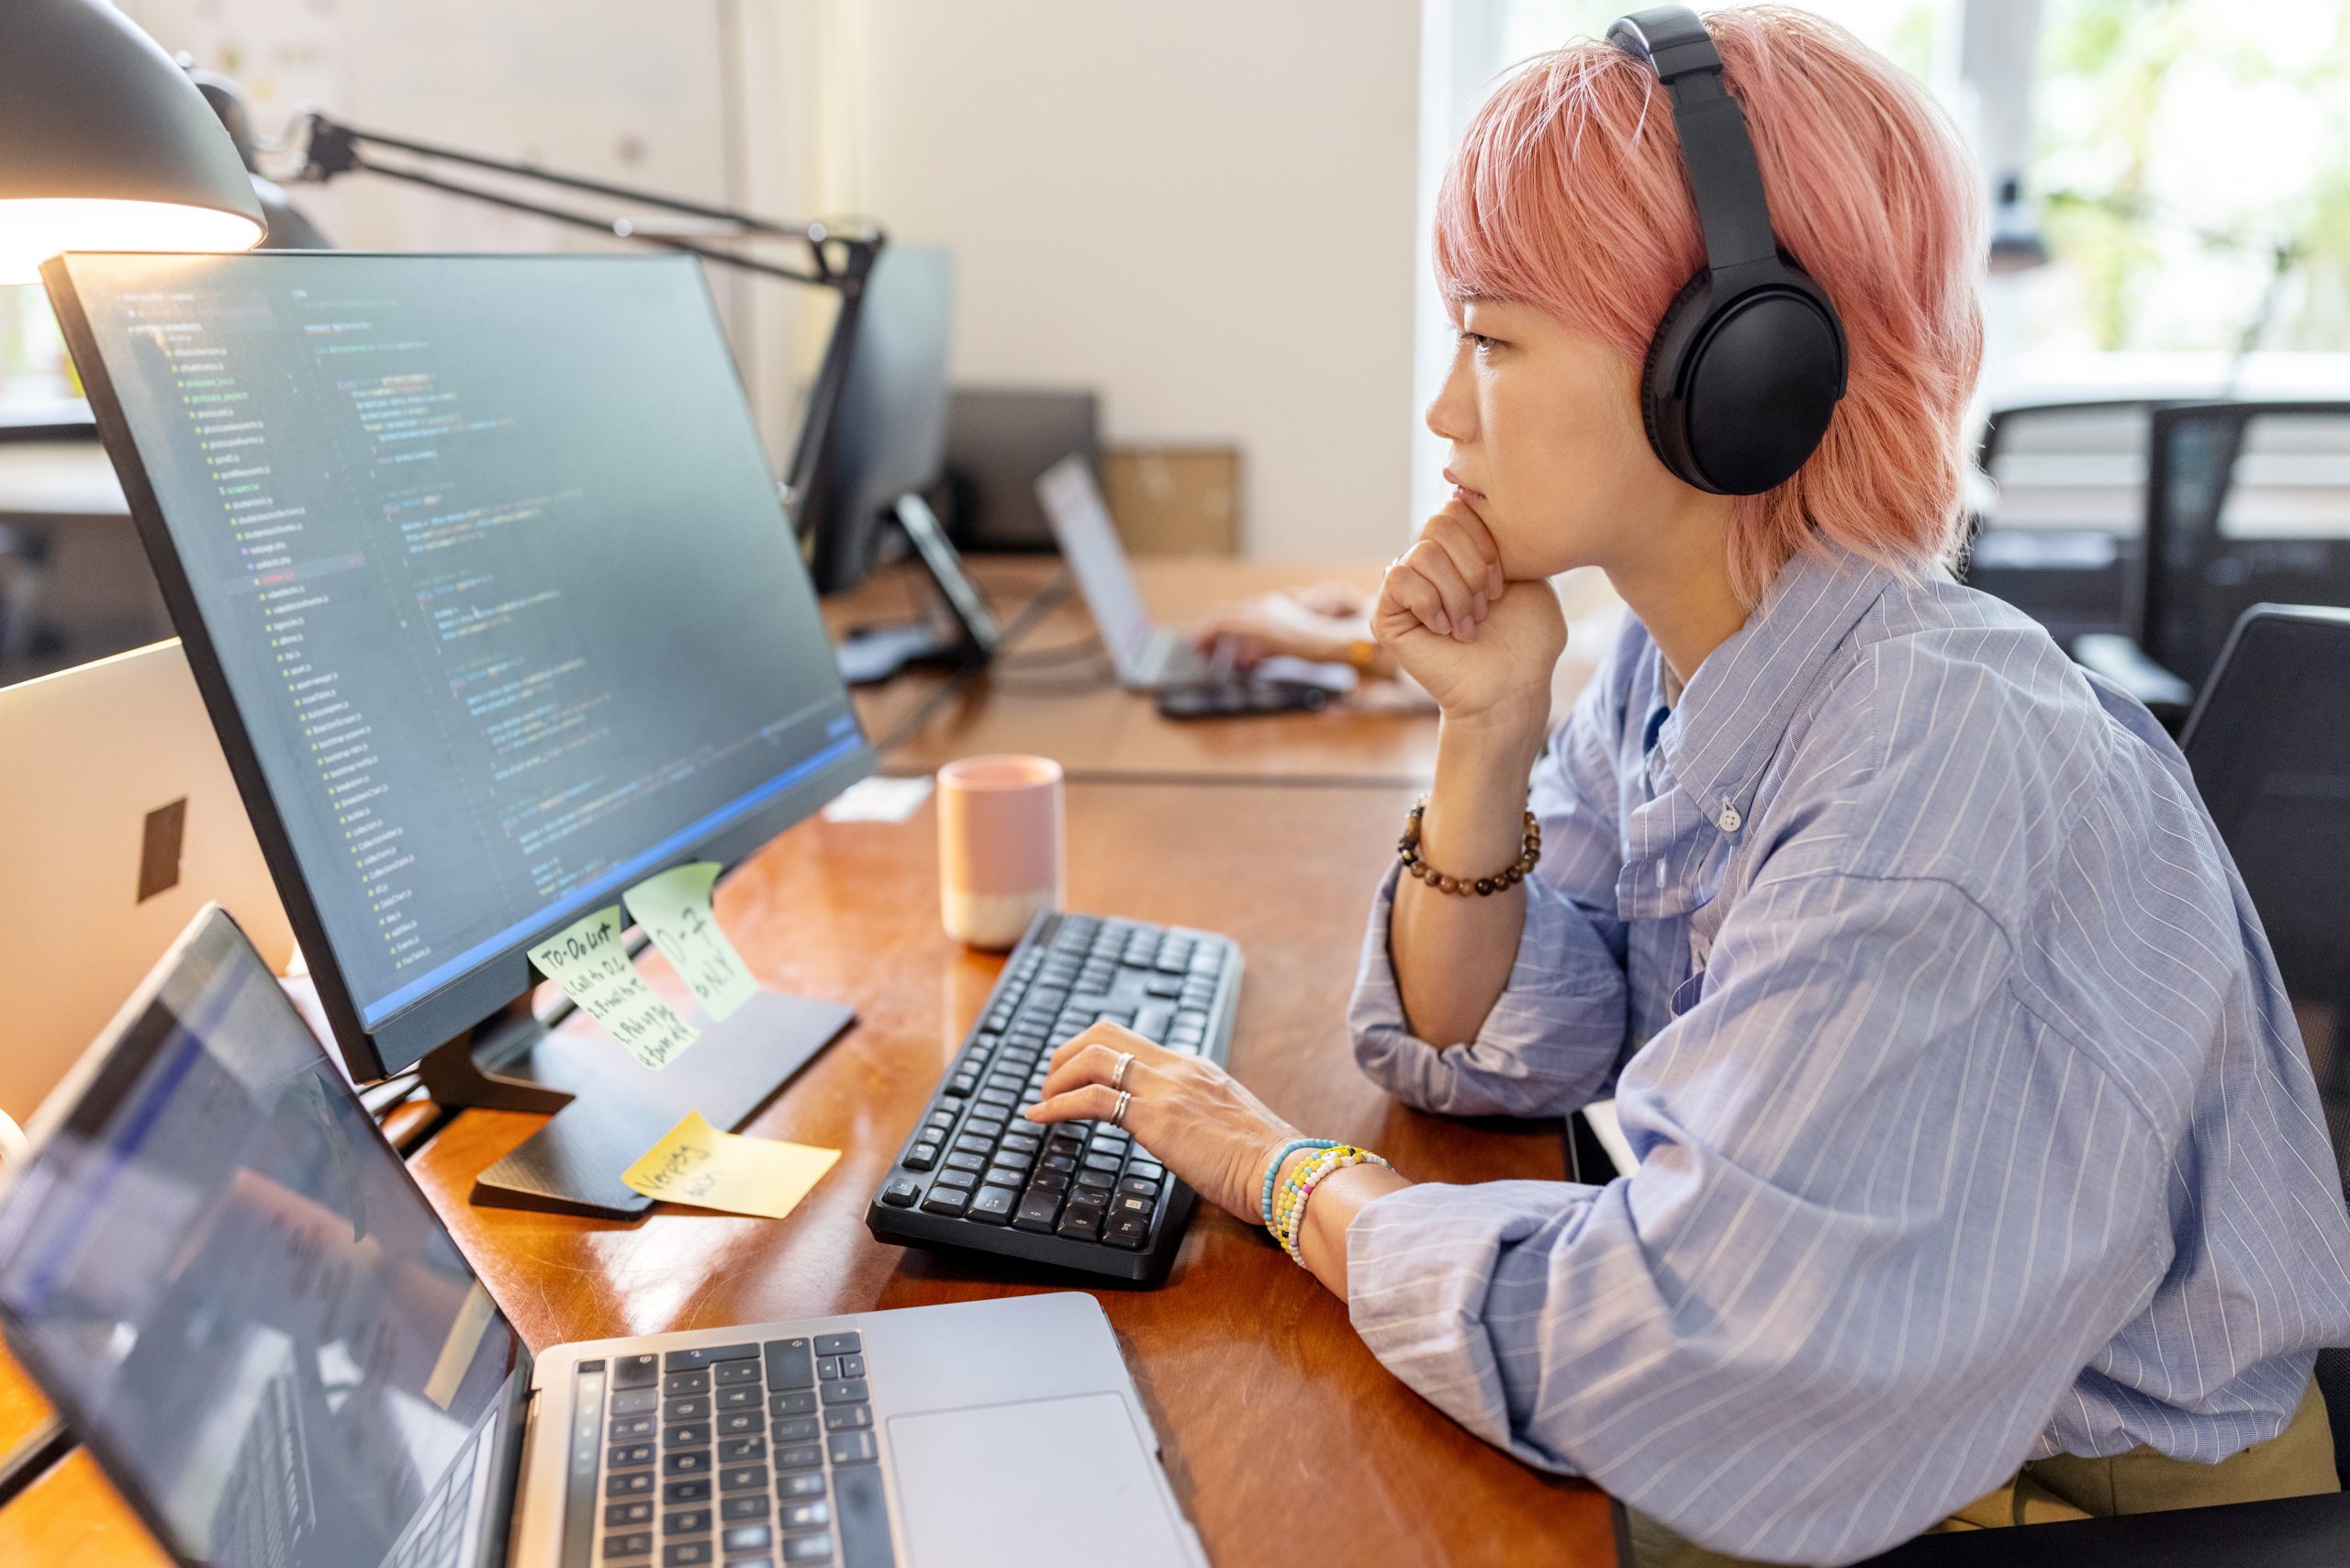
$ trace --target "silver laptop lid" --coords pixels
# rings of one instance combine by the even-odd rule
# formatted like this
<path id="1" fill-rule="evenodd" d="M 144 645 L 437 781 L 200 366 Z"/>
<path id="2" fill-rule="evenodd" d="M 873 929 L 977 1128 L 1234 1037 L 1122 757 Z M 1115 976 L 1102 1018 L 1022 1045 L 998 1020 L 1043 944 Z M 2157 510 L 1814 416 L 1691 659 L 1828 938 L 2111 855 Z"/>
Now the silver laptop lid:
<path id="1" fill-rule="evenodd" d="M 1035 487 L 1058 543 L 1105 644 L 1121 672 L 1130 671 L 1149 645 L 1154 628 L 1132 576 L 1125 554 L 1089 465 L 1082 456 L 1072 454 L 1038 477 Z"/>
<path id="2" fill-rule="evenodd" d="M 216 906 L 206 908 L 45 1107 L 0 1199 L 0 1329 L 160 1540 L 184 1562 L 366 1568 L 417 1545 L 420 1563 L 485 1563 L 503 1553 L 511 1460 L 530 1365 L 522 1346 L 377 1129 L 240 929 Z"/>

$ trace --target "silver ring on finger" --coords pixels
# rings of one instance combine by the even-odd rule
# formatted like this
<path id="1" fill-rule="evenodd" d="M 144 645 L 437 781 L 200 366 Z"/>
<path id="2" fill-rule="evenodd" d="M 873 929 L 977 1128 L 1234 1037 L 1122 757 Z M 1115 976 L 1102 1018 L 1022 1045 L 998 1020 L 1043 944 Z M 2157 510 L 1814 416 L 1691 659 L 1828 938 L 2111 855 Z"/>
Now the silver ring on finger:
<path id="1" fill-rule="evenodd" d="M 1117 1099 L 1110 1118 L 1113 1126 L 1123 1127 L 1123 1120 L 1131 1101 L 1131 1092 L 1121 1089 L 1117 1094 Z"/>
<path id="2" fill-rule="evenodd" d="M 1125 1052 L 1119 1055 L 1110 1081 L 1110 1086 L 1123 1092 L 1125 1089 L 1124 1080 L 1129 1068 L 1136 1058 L 1134 1053 Z"/>

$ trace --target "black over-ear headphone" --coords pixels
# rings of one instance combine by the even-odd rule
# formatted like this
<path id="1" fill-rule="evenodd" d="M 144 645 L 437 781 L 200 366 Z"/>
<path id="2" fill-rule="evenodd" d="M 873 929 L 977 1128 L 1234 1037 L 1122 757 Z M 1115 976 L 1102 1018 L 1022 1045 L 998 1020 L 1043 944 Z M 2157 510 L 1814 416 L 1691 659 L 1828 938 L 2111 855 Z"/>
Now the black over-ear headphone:
<path id="1" fill-rule="evenodd" d="M 1635 13 L 1612 24 L 1607 41 L 1651 65 L 1668 92 L 1706 245 L 1707 264 L 1679 291 L 1654 330 L 1642 375 L 1642 413 L 1650 443 L 1669 470 L 1686 483 L 1710 493 L 1745 495 L 1769 490 L 1793 475 L 1818 444 L 1846 383 L 1846 343 L 1841 322 L 1825 292 L 1775 245 L 1761 176 L 1742 112 L 1721 84 L 1722 62 L 1703 23 L 1691 9 L 1674 5 Z"/>

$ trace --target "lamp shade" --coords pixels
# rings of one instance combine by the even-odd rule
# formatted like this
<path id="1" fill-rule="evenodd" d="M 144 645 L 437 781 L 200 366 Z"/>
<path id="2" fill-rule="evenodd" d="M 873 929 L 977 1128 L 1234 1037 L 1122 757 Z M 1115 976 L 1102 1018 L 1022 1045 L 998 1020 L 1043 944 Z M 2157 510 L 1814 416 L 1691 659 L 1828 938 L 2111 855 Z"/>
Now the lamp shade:
<path id="1" fill-rule="evenodd" d="M 64 250 L 228 251 L 251 248 L 264 236 L 265 221 L 252 185 L 224 128 L 190 78 L 150 37 L 101 0 L 6 0 L 0 6 L 0 283 L 36 282 L 39 262 Z"/>

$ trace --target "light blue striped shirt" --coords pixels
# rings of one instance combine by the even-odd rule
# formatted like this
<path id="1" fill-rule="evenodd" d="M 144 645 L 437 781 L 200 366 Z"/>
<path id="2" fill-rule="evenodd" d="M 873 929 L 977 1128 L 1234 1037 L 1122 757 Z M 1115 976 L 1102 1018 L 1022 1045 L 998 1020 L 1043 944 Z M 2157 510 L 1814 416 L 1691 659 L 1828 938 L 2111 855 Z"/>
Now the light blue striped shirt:
<path id="1" fill-rule="evenodd" d="M 1930 567 L 1913 579 L 1835 552 L 1790 563 L 1743 629 L 1709 655 L 1667 713 L 1656 648 L 1634 621 L 1536 768 L 1531 790 L 1544 840 L 1510 983 L 1474 1040 L 1435 1047 L 1408 1032 L 1386 949 L 1394 869 L 1379 890 L 1349 1024 L 1364 1070 L 1408 1103 L 1449 1113 L 1558 1116 L 1611 1090 L 1639 1170 L 1603 1187 L 1532 1182 L 1413 1186 L 1366 1206 L 1348 1233 L 1351 1320 L 1389 1369 L 1472 1430 L 1536 1466 L 1580 1473 L 1706 1546 L 1770 1561 L 1844 1563 L 1911 1537 L 2042 1455 L 2107 1455 L 2141 1444 L 2207 1462 L 2277 1435 L 2306 1390 L 2316 1348 L 2350 1342 L 2350 1230 L 2309 1066 L 2266 939 L 2175 746 L 2134 701 L 2093 684 L 2024 616 Z"/>

